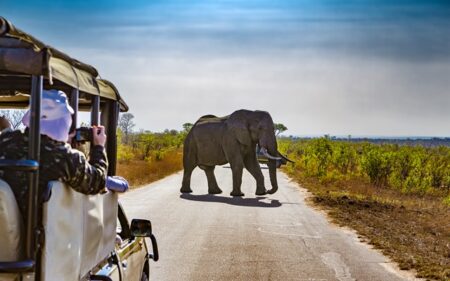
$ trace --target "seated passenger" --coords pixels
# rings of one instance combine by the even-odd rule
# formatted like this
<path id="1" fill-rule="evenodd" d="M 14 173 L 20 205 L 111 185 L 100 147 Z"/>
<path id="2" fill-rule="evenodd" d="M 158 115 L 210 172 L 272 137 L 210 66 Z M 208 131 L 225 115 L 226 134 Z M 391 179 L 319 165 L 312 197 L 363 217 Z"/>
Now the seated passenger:
<path id="1" fill-rule="evenodd" d="M 67 142 L 72 121 L 71 116 L 74 112 L 68 103 L 66 95 L 62 91 L 52 90 L 44 90 L 42 96 L 41 119 L 40 123 L 41 129 L 41 135 L 39 181 L 39 191 L 43 190 L 49 181 L 60 180 L 82 194 L 96 194 L 106 192 L 105 185 L 108 165 L 104 147 L 106 140 L 105 130 L 103 126 L 93 127 L 93 146 L 90 152 L 90 158 L 88 162 L 83 153 L 72 148 Z M 30 112 L 28 111 L 22 119 L 23 124 L 27 127 L 23 134 L 20 130 L 5 132 L 0 135 L 0 159 L 8 159 L 19 160 L 28 158 L 28 129 L 30 122 Z M 28 176 L 26 172 L 0 170 L 0 177 L 9 183 L 14 193 L 20 209 L 23 215 L 27 214 Z"/>
<path id="2" fill-rule="evenodd" d="M 0 134 L 7 131 L 11 130 L 11 124 L 8 119 L 4 116 L 0 116 Z"/>

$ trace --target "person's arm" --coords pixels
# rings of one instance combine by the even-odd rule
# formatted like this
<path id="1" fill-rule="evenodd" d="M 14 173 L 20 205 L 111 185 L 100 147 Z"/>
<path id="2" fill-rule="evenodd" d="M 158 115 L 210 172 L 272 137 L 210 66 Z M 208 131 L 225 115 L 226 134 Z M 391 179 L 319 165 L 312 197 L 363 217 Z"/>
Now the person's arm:
<path id="1" fill-rule="evenodd" d="M 61 179 L 77 191 L 86 194 L 96 194 L 105 191 L 105 184 L 108 168 L 108 164 L 104 147 L 106 140 L 106 136 L 104 132 L 104 127 L 99 127 L 93 128 L 93 146 L 91 150 L 89 163 L 83 153 L 74 149 L 69 149 L 68 154 L 68 169 L 66 169 L 65 177 Z M 100 133 L 96 133 L 98 129 Z"/>
<path id="2" fill-rule="evenodd" d="M 68 169 L 66 169 L 66 175 L 62 180 L 69 185 L 75 190 L 84 194 L 96 194 L 105 190 L 105 185 L 108 166 L 105 152 L 103 147 L 97 146 L 92 149 L 92 151 L 89 163 L 84 154 L 78 150 L 72 149 L 69 150 Z"/>

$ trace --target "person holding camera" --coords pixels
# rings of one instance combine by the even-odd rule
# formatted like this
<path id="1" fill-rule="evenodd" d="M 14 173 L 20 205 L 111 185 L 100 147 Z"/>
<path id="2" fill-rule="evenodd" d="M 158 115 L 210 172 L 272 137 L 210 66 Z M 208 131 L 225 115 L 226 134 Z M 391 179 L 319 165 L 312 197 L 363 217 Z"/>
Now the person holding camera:
<path id="1" fill-rule="evenodd" d="M 104 146 L 106 141 L 105 128 L 101 126 L 92 126 L 92 146 L 88 161 L 83 153 L 71 147 L 69 143 L 69 132 L 71 127 L 73 110 L 68 103 L 66 95 L 62 91 L 54 90 L 44 90 L 42 95 L 41 118 L 40 122 L 41 132 L 41 140 L 39 178 L 39 189 L 43 190 L 49 181 L 60 180 L 82 194 L 95 194 L 108 192 L 105 188 L 107 177 L 108 164 Z M 0 159 L 12 159 L 17 160 L 28 159 L 28 129 L 30 122 L 30 112 L 28 111 L 22 119 L 23 124 L 27 127 L 24 133 L 18 130 L 6 132 L 0 135 Z M 25 172 L 0 170 L 0 177 L 9 183 L 14 193 L 20 209 L 23 215 L 27 214 L 28 177 Z"/>
<path id="2" fill-rule="evenodd" d="M 86 127 L 80 127 L 75 130 L 69 134 L 69 143 L 75 148 L 80 151 L 85 155 L 90 155 L 89 150 L 90 152 L 90 143 L 92 142 L 94 130 L 90 128 Z M 129 185 L 126 179 L 122 177 L 118 176 L 107 176 L 106 183 L 106 189 L 117 192 L 123 192 L 128 191 Z"/>

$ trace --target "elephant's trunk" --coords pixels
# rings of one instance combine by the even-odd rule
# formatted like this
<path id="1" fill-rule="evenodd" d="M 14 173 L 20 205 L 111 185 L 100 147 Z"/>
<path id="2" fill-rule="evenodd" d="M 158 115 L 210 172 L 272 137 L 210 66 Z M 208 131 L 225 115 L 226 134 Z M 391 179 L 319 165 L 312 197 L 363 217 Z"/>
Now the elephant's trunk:
<path id="1" fill-rule="evenodd" d="M 269 173 L 272 189 L 268 190 L 267 192 L 268 194 L 272 194 L 276 192 L 278 190 L 278 186 L 276 173 L 277 167 L 277 161 L 279 161 L 283 158 L 277 157 L 279 154 L 277 148 L 277 144 L 275 136 L 274 135 L 261 140 L 260 141 L 261 150 L 269 160 L 268 166 L 269 168 Z"/>
<path id="2" fill-rule="evenodd" d="M 269 160 L 268 166 L 269 168 L 269 173 L 272 189 L 268 190 L 267 193 L 269 194 L 273 194 L 278 190 L 277 175 L 276 176 L 277 165 L 276 160 Z"/>

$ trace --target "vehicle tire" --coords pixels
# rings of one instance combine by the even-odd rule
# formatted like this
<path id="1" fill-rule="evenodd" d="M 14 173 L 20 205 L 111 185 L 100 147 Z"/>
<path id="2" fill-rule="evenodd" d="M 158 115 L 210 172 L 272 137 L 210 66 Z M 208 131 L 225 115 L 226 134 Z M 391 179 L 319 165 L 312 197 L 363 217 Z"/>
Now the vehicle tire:
<path id="1" fill-rule="evenodd" d="M 147 273 L 143 272 L 141 277 L 141 281 L 149 281 L 149 277 L 148 279 Z"/>

